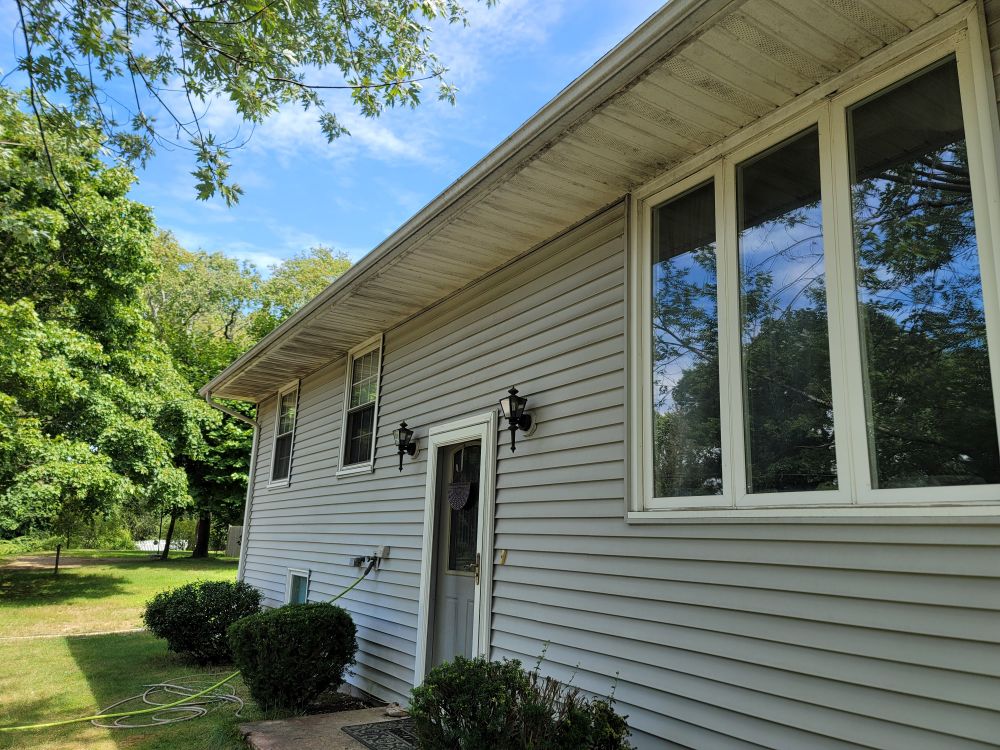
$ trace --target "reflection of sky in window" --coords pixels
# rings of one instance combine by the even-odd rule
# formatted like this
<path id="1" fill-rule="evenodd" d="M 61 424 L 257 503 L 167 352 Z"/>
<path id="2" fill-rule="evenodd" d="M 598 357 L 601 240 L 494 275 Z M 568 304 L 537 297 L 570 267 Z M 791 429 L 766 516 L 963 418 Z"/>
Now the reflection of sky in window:
<path id="1" fill-rule="evenodd" d="M 766 310 L 768 318 L 779 318 L 789 311 L 816 307 L 815 293 L 824 291 L 822 220 L 820 203 L 813 204 L 787 212 L 776 218 L 743 230 L 740 236 L 741 284 L 744 296 L 753 290 L 755 280 L 763 275 L 770 278 L 766 296 L 766 308 L 759 308 L 758 313 Z M 744 317 L 743 344 L 749 344 L 759 332 L 760 326 L 764 319 L 762 315 L 753 320 Z"/>
<path id="2" fill-rule="evenodd" d="M 653 391 L 654 407 L 659 414 L 667 413 L 675 408 L 675 389 L 685 374 L 707 360 L 715 352 L 717 331 L 716 275 L 714 264 L 706 268 L 704 253 L 715 253 L 713 244 L 678 255 L 653 265 Z M 685 328 L 680 318 L 689 319 L 692 312 L 700 320 L 712 323 L 710 330 Z M 658 300 L 667 299 L 680 310 L 676 320 L 666 318 Z M 702 263 L 697 256 L 699 252 L 703 254 Z M 711 340 L 705 341 L 705 335 L 711 335 Z"/>
<path id="3" fill-rule="evenodd" d="M 914 277 L 907 277 L 884 263 L 878 265 L 872 255 L 886 243 L 890 222 L 905 220 L 927 220 L 928 212 L 921 207 L 922 202 L 929 199 L 937 202 L 937 207 L 950 200 L 961 201 L 964 193 L 940 188 L 927 192 L 914 185 L 904 204 L 901 199 L 896 199 L 896 205 L 904 205 L 910 210 L 907 216 L 886 216 L 882 210 L 882 196 L 900 188 L 896 182 L 886 179 L 872 178 L 855 185 L 853 193 L 855 230 L 863 239 L 865 251 L 859 260 L 859 267 L 868 275 L 873 275 L 878 282 L 863 283 L 858 290 L 860 303 L 874 303 L 882 313 L 892 318 L 905 330 L 921 325 L 921 316 L 928 314 L 952 315 L 952 324 L 957 327 L 969 317 L 955 314 L 957 304 L 976 312 L 977 323 L 982 324 L 983 305 L 977 244 L 974 232 L 971 200 L 966 210 L 952 214 L 968 228 L 967 242 L 940 247 L 940 252 L 949 256 L 951 260 Z M 959 144 L 952 144 L 944 150 L 925 154 L 923 164 L 920 157 L 905 165 L 895 165 L 894 173 L 906 173 L 909 168 L 928 170 L 926 160 L 949 167 L 963 165 L 953 149 Z M 913 250 L 932 263 L 936 225 L 928 223 L 925 243 L 915 243 Z"/>

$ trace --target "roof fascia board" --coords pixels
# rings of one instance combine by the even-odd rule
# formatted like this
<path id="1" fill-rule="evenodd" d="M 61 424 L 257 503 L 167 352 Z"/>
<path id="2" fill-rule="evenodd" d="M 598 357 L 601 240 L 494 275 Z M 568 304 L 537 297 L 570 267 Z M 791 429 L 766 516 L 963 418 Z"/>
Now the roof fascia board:
<path id="1" fill-rule="evenodd" d="M 377 271 L 380 265 L 395 253 L 428 233 L 473 201 L 489 179 L 500 180 L 505 167 L 520 165 L 595 108 L 720 16 L 743 4 L 746 0 L 673 0 L 662 7 L 627 37 L 571 83 L 489 153 L 398 229 L 330 285 L 199 390 L 203 397 L 212 394 L 224 383 L 234 378 L 293 330 L 305 324 L 325 308 L 350 293 L 353 286 Z"/>

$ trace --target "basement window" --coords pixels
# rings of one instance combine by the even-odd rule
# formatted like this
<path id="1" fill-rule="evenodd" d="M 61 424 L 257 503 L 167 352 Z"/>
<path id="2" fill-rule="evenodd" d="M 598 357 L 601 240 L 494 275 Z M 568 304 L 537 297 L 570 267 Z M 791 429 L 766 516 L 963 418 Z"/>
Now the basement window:
<path id="1" fill-rule="evenodd" d="M 341 462 L 338 476 L 373 471 L 382 355 L 382 336 L 380 335 L 353 350 L 348 355 L 341 448 Z"/>
<path id="2" fill-rule="evenodd" d="M 997 242 L 987 242 L 999 224 L 981 164 L 994 157 L 988 129 L 962 115 L 976 112 L 964 37 L 956 37 L 949 50 L 901 64 L 894 82 L 865 82 L 781 125 L 753 145 L 735 148 L 712 165 L 636 202 L 629 280 L 630 384 L 629 519 L 871 515 L 988 515 L 1000 512 L 1000 451 L 996 406 L 1000 384 L 1000 309 L 996 295 Z"/>
<path id="3" fill-rule="evenodd" d="M 308 598 L 310 577 L 310 572 L 307 570 L 289 569 L 286 582 L 286 604 L 304 604 L 308 602 Z"/>

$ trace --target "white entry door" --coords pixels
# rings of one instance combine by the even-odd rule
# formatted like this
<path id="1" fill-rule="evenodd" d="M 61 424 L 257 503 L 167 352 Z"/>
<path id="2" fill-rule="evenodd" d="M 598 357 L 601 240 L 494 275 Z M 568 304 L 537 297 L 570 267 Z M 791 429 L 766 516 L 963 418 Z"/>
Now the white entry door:
<path id="1" fill-rule="evenodd" d="M 436 555 L 435 578 L 432 593 L 434 607 L 431 616 L 433 636 L 428 664 L 430 668 L 461 655 L 471 659 L 473 655 L 476 592 L 481 566 L 479 543 L 479 485 L 481 462 L 481 441 L 476 440 L 438 448 L 437 523 L 435 538 Z"/>
<path id="2" fill-rule="evenodd" d="M 428 458 L 415 681 L 418 685 L 430 669 L 457 656 L 471 657 L 488 653 L 492 563 L 496 427 L 496 413 L 490 413 L 432 429 L 428 438 Z"/>

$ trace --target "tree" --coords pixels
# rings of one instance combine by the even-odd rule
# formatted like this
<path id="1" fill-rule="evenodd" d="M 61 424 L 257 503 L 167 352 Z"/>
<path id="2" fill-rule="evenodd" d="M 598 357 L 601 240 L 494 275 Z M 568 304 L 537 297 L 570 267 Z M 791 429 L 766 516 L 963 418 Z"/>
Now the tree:
<path id="1" fill-rule="evenodd" d="M 252 315 L 251 328 L 253 337 L 258 340 L 271 331 L 298 309 L 323 291 L 326 287 L 350 268 L 351 262 L 345 253 L 323 246 L 315 246 L 306 252 L 297 254 L 272 267 L 270 277 L 261 284 L 259 309 Z"/>
<path id="2" fill-rule="evenodd" d="M 260 306 L 261 276 L 252 265 L 238 262 L 219 253 L 186 250 L 168 233 L 160 232 L 151 246 L 154 272 L 142 290 L 146 316 L 169 351 L 175 366 L 186 378 L 189 393 L 194 396 L 199 385 L 209 380 L 253 344 L 249 318 Z M 247 459 L 252 441 L 252 431 L 249 426 L 227 415 L 216 412 L 216 417 L 203 431 L 204 449 L 196 455 L 178 457 L 178 463 L 186 473 L 191 501 L 189 508 L 199 518 L 193 556 L 207 556 L 213 515 L 222 523 L 235 523 L 241 515 L 247 478 Z M 171 536 L 176 517 L 176 512 L 171 517 L 167 538 Z M 229 403 L 230 408 L 246 411 L 246 405 Z"/>
<path id="3" fill-rule="evenodd" d="M 238 146 L 239 134 L 218 134 L 205 128 L 205 105 L 216 99 L 227 100 L 246 124 L 257 125 L 288 103 L 317 111 L 318 126 L 330 142 L 349 131 L 331 108 L 330 94 L 349 93 L 352 104 L 366 117 L 378 117 L 387 107 L 419 105 L 423 83 L 436 82 L 439 98 L 453 102 L 457 90 L 444 79 L 446 72 L 431 49 L 430 21 L 465 22 L 465 10 L 458 0 L 255 0 L 222 3 L 211 0 L 131 0 L 121 3 L 104 0 L 16 0 L 20 18 L 21 55 L 18 66 L 29 77 L 31 104 L 40 122 L 72 131 L 71 120 L 97 123 L 108 147 L 129 164 L 144 163 L 158 145 L 172 143 L 194 153 L 198 198 L 206 199 L 218 193 L 230 204 L 238 200 L 242 189 L 229 179 L 229 147 Z"/>
<path id="4" fill-rule="evenodd" d="M 170 234 L 160 233 L 152 244 L 154 272 L 142 290 L 146 316 L 168 348 L 177 369 L 186 376 L 192 393 L 350 267 L 346 255 L 318 246 L 273 266 L 266 280 L 252 264 L 242 264 L 219 253 L 185 250 Z M 199 517 L 193 555 L 206 555 L 212 523 L 237 523 L 242 513 L 253 431 L 246 424 L 225 414 L 203 430 L 204 448 L 198 455 L 179 457 L 179 464 L 186 472 L 191 500 L 190 510 Z M 236 402 L 225 402 L 228 407 L 251 417 L 249 406 Z"/>
<path id="5" fill-rule="evenodd" d="M 200 456 L 204 446 L 202 431 L 217 417 L 195 397 L 143 318 L 137 291 L 154 270 L 148 253 L 153 225 L 148 209 L 125 197 L 134 176 L 125 167 L 107 167 L 99 158 L 99 137 L 91 129 L 77 128 L 70 138 L 52 138 L 47 152 L 35 123 L 19 111 L 14 96 L 0 88 L 0 139 L 8 144 L 0 164 L 0 242 L 6 257 L 0 269 L 0 533 L 16 534 L 38 527 L 70 529 L 76 520 L 125 506 L 183 508 L 191 502 L 186 476 L 176 460 Z M 49 168 L 58 174 L 62 191 L 50 179 Z"/>
<path id="6" fill-rule="evenodd" d="M 254 343 L 251 325 L 252 314 L 259 309 L 262 279 L 253 264 L 241 263 L 218 252 L 190 251 L 182 247 L 170 233 L 160 231 L 151 245 L 153 273 L 142 289 L 146 316 L 154 328 L 159 339 L 167 345 L 177 366 L 193 386 L 207 382 Z"/>

